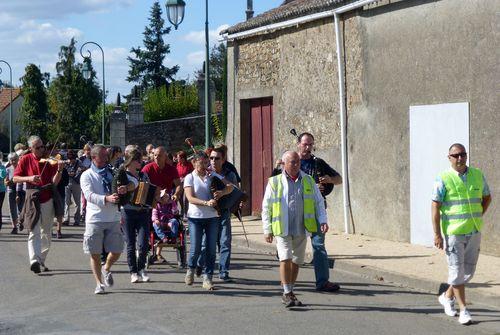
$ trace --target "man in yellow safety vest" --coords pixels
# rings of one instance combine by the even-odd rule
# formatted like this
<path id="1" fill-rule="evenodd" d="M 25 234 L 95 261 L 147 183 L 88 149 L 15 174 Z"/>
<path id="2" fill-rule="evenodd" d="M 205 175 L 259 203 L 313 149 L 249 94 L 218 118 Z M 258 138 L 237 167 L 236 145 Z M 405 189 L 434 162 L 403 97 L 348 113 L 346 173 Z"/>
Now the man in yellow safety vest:
<path id="1" fill-rule="evenodd" d="M 266 242 L 271 243 L 275 236 L 280 264 L 280 276 L 284 291 L 282 301 L 286 307 L 298 306 L 302 305 L 293 292 L 299 269 L 299 265 L 303 263 L 307 241 L 306 233 L 328 232 L 328 228 L 326 212 L 323 198 L 313 178 L 300 170 L 300 158 L 297 152 L 288 151 L 283 154 L 284 170 L 282 174 L 269 178 L 262 205 L 262 214 L 263 228 Z"/>
<path id="2" fill-rule="evenodd" d="M 451 164 L 451 168 L 441 173 L 436 180 L 433 191 L 432 202 L 432 220 L 434 232 L 434 245 L 441 250 L 445 247 L 448 263 L 448 280 L 449 288 L 439 296 L 439 301 L 448 316 L 456 316 L 457 312 L 453 306 L 456 300 L 460 307 L 459 324 L 469 324 L 473 321 L 466 307 L 465 292 L 465 283 L 470 281 L 474 273 L 479 255 L 481 236 L 480 232 L 483 225 L 482 217 L 486 211 L 491 201 L 490 190 L 482 172 L 478 168 L 466 167 L 467 155 L 465 147 L 461 144 L 455 143 L 449 149 L 448 158 Z M 442 237 L 441 232 L 444 236 L 444 242 Z"/>

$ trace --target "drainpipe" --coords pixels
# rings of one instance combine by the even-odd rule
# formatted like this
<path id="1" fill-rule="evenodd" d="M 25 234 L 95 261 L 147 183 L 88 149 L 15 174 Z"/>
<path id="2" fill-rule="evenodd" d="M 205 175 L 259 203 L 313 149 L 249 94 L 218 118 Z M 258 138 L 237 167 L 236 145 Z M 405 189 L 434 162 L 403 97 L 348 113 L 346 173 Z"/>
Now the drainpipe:
<path id="1" fill-rule="evenodd" d="M 232 40 L 239 39 L 260 33 L 266 33 L 271 31 L 299 25 L 305 23 L 333 16 L 335 29 L 339 88 L 339 99 L 341 130 L 341 142 L 342 164 L 343 188 L 344 227 L 346 235 L 350 232 L 350 216 L 351 210 L 350 206 L 348 165 L 347 152 L 347 118 L 345 86 L 345 73 L 344 60 L 342 50 L 344 43 L 342 34 L 340 28 L 340 15 L 347 12 L 351 11 L 379 0 L 360 0 L 338 8 L 293 19 L 260 27 L 237 33 L 223 35 L 224 40 Z"/>
<path id="2" fill-rule="evenodd" d="M 341 148 L 342 170 L 343 181 L 342 185 L 343 189 L 344 224 L 344 232 L 349 235 L 350 231 L 350 214 L 351 212 L 349 190 L 349 177 L 347 153 L 347 114 L 346 105 L 345 82 L 345 77 L 344 72 L 345 72 L 343 52 L 342 48 L 343 44 L 343 35 L 340 28 L 339 14 L 334 13 L 334 20 L 336 44 L 337 61 L 338 73 L 339 93 L 340 120 L 341 130 Z"/>

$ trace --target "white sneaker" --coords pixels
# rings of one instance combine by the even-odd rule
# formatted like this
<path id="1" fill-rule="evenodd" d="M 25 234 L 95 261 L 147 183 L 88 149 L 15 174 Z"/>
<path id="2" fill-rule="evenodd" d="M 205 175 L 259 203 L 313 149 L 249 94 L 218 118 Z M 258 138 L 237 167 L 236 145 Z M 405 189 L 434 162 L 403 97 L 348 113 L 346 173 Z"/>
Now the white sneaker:
<path id="1" fill-rule="evenodd" d="M 460 324 L 465 325 L 471 324 L 472 323 L 472 319 L 471 315 L 467 309 L 463 309 L 465 310 L 460 311 L 460 315 L 458 320 Z"/>
<path id="2" fill-rule="evenodd" d="M 453 317 L 457 316 L 457 312 L 455 308 L 454 309 L 455 298 L 451 299 L 447 298 L 445 294 L 445 292 L 444 292 L 439 296 L 438 300 L 440 304 L 444 307 L 444 311 L 446 315 Z"/>
<path id="3" fill-rule="evenodd" d="M 114 283 L 114 280 L 111 271 L 106 271 L 103 267 L 102 271 L 102 275 L 104 284 L 106 287 L 112 287 Z"/>
<path id="4" fill-rule="evenodd" d="M 150 280 L 150 278 L 145 271 L 146 270 L 142 270 L 140 271 L 139 271 L 138 275 L 142 282 L 149 282 Z"/>
<path id="5" fill-rule="evenodd" d="M 97 294 L 104 294 L 105 292 L 104 285 L 100 284 L 96 286 L 94 293 Z"/>
<path id="6" fill-rule="evenodd" d="M 131 283 L 138 283 L 140 279 L 137 273 L 132 273 L 131 276 Z"/>
<path id="7" fill-rule="evenodd" d="M 186 273 L 185 280 L 185 284 L 188 285 L 192 285 L 194 281 L 194 270 L 190 268 L 189 267 Z"/>

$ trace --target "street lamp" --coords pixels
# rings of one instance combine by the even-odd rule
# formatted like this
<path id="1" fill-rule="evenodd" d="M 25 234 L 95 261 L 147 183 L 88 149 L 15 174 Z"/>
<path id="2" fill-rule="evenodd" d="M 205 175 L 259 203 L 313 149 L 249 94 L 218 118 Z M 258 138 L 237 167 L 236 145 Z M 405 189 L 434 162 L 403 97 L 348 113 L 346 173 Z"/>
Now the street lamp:
<path id="1" fill-rule="evenodd" d="M 209 41 L 208 18 L 208 0 L 205 0 L 206 13 L 205 18 L 206 18 L 205 23 L 205 146 L 209 148 L 210 142 L 210 114 L 211 116 L 210 91 L 209 86 L 210 81 L 209 60 Z M 177 29 L 178 25 L 183 21 L 184 17 L 185 2 L 182 0 L 167 0 L 166 6 L 167 8 L 167 14 L 169 22 Z"/>
<path id="2" fill-rule="evenodd" d="M 176 31 L 178 27 L 182 22 L 184 18 L 184 14 L 186 3 L 182 0 L 167 0 L 166 4 L 167 10 L 167 16 L 169 21 L 175 28 Z"/>
<path id="3" fill-rule="evenodd" d="M 13 98 L 12 74 L 12 69 L 9 63 L 3 60 L 0 60 L 0 63 L 4 63 L 8 66 L 10 74 L 10 84 L 11 86 L 10 91 L 10 95 L 9 116 L 9 151 L 13 151 L 13 124 L 12 126 L 13 118 L 13 112 L 12 108 Z M 0 75 L 2 71 L 0 67 Z"/>
<path id="4" fill-rule="evenodd" d="M 102 132 L 101 143 L 105 145 L 105 112 L 106 108 L 105 101 L 105 69 L 104 56 L 104 52 L 102 48 L 99 44 L 95 42 L 90 41 L 83 44 L 80 49 L 80 54 L 84 59 L 83 65 L 82 72 L 83 77 L 87 80 L 91 78 L 91 70 L 89 64 L 92 56 L 91 51 L 87 49 L 88 56 L 84 56 L 82 51 L 85 45 L 90 44 L 97 46 L 100 50 L 102 54 L 102 80 L 103 84 L 102 91 L 102 103 L 103 107 L 102 118 Z"/>

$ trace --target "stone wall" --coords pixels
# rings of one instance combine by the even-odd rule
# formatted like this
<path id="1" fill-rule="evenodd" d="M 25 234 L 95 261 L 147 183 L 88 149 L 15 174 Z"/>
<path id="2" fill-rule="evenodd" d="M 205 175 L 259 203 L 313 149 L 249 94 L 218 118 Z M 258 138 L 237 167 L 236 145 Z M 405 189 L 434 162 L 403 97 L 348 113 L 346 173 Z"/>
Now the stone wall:
<path id="1" fill-rule="evenodd" d="M 361 12 L 356 19 L 359 25 L 362 61 L 361 81 L 348 80 L 348 92 L 354 92 L 359 86 L 362 93 L 361 100 L 356 99 L 349 109 L 349 159 L 354 220 L 360 232 L 388 239 L 409 242 L 410 236 L 409 106 L 459 102 L 470 102 L 470 148 L 472 164 L 484 170 L 494 199 L 485 219 L 486 223 L 483 235 L 482 252 L 500 255 L 500 227 L 496 222 L 500 217 L 500 207 L 494 196 L 499 193 L 500 173 L 495 164 L 496 156 L 491 149 L 499 147 L 500 140 L 497 134 L 500 127 L 498 84 L 498 54 L 493 46 L 499 39 L 494 23 L 499 19 L 500 3 L 493 0 L 456 1 L 452 0 L 432 1 L 419 0 L 401 2 Z"/>
<path id="2" fill-rule="evenodd" d="M 143 148 L 151 142 L 154 146 L 164 146 L 169 152 L 174 153 L 179 150 L 185 150 L 189 147 L 183 142 L 187 137 L 191 137 L 193 141 L 194 145 L 204 145 L 205 141 L 205 120 L 203 115 L 191 117 L 146 123 L 140 125 L 128 126 L 126 132 L 127 144 L 136 144 Z"/>

